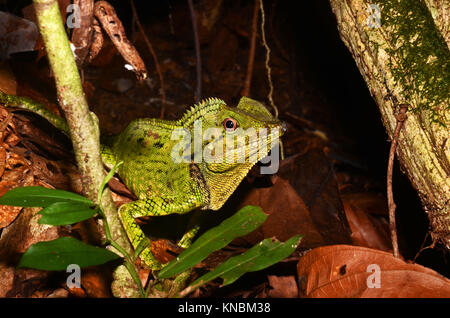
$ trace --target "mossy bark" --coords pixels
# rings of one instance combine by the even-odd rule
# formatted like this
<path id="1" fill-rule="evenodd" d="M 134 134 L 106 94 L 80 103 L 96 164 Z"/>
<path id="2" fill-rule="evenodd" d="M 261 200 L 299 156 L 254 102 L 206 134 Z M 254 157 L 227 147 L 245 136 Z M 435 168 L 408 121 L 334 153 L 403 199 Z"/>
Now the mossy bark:
<path id="1" fill-rule="evenodd" d="M 94 116 L 90 113 L 81 83 L 80 77 L 61 17 L 57 0 L 33 0 L 40 31 L 45 45 L 49 62 L 55 78 L 59 103 L 64 112 L 69 127 L 77 164 L 82 176 L 83 191 L 86 196 L 95 202 L 97 198 L 97 192 L 105 176 L 104 170 L 100 155 L 99 128 Z M 105 190 L 101 202 L 102 207 L 108 222 L 113 240 L 130 253 L 132 249 L 120 222 L 109 191 Z M 125 280 L 129 281 L 129 276 Z"/>
<path id="2" fill-rule="evenodd" d="M 378 105 L 384 125 L 388 134 L 392 138 L 396 123 L 397 106 L 404 103 L 409 104 L 408 118 L 400 134 L 397 153 L 402 169 L 407 175 L 420 196 L 424 209 L 430 220 L 432 238 L 450 248 L 450 92 L 449 10 L 446 1 L 430 0 L 330 0 L 332 9 L 336 17 L 341 38 L 351 53 L 373 97 Z M 373 10 L 368 9 L 370 5 L 377 5 L 380 10 L 379 24 Z"/>

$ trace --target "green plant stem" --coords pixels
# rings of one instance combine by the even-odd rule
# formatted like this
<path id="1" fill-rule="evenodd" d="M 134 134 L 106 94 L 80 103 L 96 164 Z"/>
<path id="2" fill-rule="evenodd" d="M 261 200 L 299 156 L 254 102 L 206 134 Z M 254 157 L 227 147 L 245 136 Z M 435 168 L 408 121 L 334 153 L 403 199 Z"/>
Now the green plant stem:
<path id="1" fill-rule="evenodd" d="M 100 155 L 99 128 L 89 109 L 81 83 L 79 74 L 61 17 L 57 0 L 33 0 L 39 27 L 45 46 L 49 62 L 55 78 L 59 103 L 65 115 L 70 131 L 70 136 L 72 141 L 77 164 L 80 171 L 84 194 L 94 202 L 97 198 L 97 194 L 105 174 Z M 114 241 L 126 251 L 131 252 L 132 248 L 123 229 L 108 189 L 102 194 L 101 206 L 111 230 L 111 235 Z"/>
<path id="2" fill-rule="evenodd" d="M 111 233 L 108 222 L 103 212 L 99 206 L 98 210 L 99 214 L 103 217 L 103 224 L 105 235 L 110 245 L 117 249 L 124 256 L 125 260 L 125 266 L 130 274 L 132 278 L 138 287 L 139 291 L 141 297 L 146 297 L 146 293 L 143 287 L 136 268 L 135 265 L 138 254 L 136 256 L 136 250 L 134 253 L 130 253 L 121 246 L 115 242 L 111 235 Z M 103 193 L 107 184 L 114 174 L 117 169 L 123 162 L 121 161 L 114 165 L 114 166 L 103 180 L 99 189 L 98 194 L 97 203 L 100 204 Z"/>
<path id="3" fill-rule="evenodd" d="M 120 161 L 113 166 L 107 175 L 102 181 L 102 182 L 98 191 L 97 202 L 97 204 L 100 204 L 105 188 L 109 181 L 114 175 L 120 165 L 123 164 L 123 161 Z"/>
<path id="4" fill-rule="evenodd" d="M 109 226 L 104 214 L 100 207 L 98 211 L 101 216 L 102 216 L 103 220 L 103 226 L 106 238 L 109 244 L 111 245 L 115 248 L 122 254 L 124 258 L 129 258 L 129 253 L 113 240 Z"/>
<path id="5" fill-rule="evenodd" d="M 128 261 L 126 261 L 125 264 L 125 266 L 129 272 L 132 277 L 134 281 L 138 287 L 141 298 L 145 298 L 147 293 L 146 292 L 143 287 L 141 281 L 137 272 L 134 265 Z"/>
<path id="6" fill-rule="evenodd" d="M 111 246 L 117 249 L 123 256 L 125 260 L 125 266 L 130 274 L 132 278 L 138 287 L 140 296 L 144 298 L 146 297 L 147 293 L 144 289 L 135 266 L 135 260 L 134 254 L 130 254 L 112 239 L 111 234 L 107 220 L 104 218 L 103 221 L 103 225 L 106 238 Z M 104 217 L 104 213 L 99 208 L 99 214 Z"/>

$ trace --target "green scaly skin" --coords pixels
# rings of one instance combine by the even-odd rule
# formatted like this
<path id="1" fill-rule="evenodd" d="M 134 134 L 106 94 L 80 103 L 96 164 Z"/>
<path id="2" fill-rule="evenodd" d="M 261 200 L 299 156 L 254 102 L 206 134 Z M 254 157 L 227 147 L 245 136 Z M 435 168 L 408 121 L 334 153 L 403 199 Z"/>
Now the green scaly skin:
<path id="1" fill-rule="evenodd" d="M 270 139 L 278 136 L 271 133 L 280 133 L 281 123 L 259 102 L 243 97 L 237 107 L 229 107 L 220 99 L 210 98 L 190 108 L 178 122 L 155 119 L 139 119 L 132 121 L 121 134 L 109 139 L 107 144 L 102 144 L 102 158 L 106 166 L 111 168 L 116 162 L 123 162 L 116 172 L 127 187 L 137 196 L 138 200 L 122 205 L 119 210 L 121 220 L 134 249 L 148 240 L 135 219 L 144 216 L 162 216 L 174 213 L 183 214 L 196 209 L 218 210 L 227 200 L 254 164 L 248 161 L 249 153 L 255 146 L 247 141 L 236 150 L 245 153 L 246 162 L 237 163 L 226 159 L 216 163 L 208 163 L 204 161 L 197 163 L 193 161 L 177 163 L 171 157 L 172 149 L 180 140 L 171 140 L 172 132 L 178 128 L 184 128 L 194 136 L 194 121 L 201 119 L 203 132 L 209 127 L 219 127 L 223 136 L 234 133 L 225 131 L 223 122 L 231 117 L 242 129 L 254 128 L 257 132 L 259 128 L 269 128 L 266 140 L 270 145 Z M 69 134 L 66 122 L 39 104 L 28 99 L 0 93 L 0 101 L 7 106 L 17 107 L 37 113 L 45 118 L 56 127 Z M 141 252 L 140 257 L 146 265 L 152 269 L 159 269 L 163 267 L 152 254 L 150 245 Z M 185 248 L 190 245 L 199 228 L 195 219 L 177 245 Z M 209 144 L 216 145 L 218 138 L 211 141 L 202 141 L 202 149 Z M 270 149 L 261 149 L 260 158 L 266 155 Z"/>

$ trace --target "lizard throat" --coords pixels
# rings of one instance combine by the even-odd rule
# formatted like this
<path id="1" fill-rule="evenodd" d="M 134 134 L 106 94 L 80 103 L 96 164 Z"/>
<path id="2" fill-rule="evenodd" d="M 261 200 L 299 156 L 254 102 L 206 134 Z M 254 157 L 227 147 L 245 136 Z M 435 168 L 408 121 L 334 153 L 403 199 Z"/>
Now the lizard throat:
<path id="1" fill-rule="evenodd" d="M 205 162 L 200 163 L 200 168 L 209 196 L 209 204 L 203 208 L 206 209 L 217 210 L 221 208 L 247 174 L 254 164 L 252 163 L 245 163 L 239 164 L 229 170 L 222 172 L 214 172 L 208 169 Z"/>

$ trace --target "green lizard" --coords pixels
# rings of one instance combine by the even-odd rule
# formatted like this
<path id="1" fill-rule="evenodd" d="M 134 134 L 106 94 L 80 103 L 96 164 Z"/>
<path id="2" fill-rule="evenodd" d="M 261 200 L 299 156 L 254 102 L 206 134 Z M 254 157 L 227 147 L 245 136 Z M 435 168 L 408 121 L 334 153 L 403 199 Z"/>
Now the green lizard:
<path id="1" fill-rule="evenodd" d="M 138 200 L 122 205 L 119 210 L 119 215 L 129 238 L 134 248 L 150 242 L 134 219 L 145 216 L 162 216 L 174 213 L 183 214 L 196 209 L 218 210 L 231 195 L 256 161 L 253 156 L 258 149 L 259 158 L 266 156 L 282 130 L 281 122 L 268 111 L 263 104 L 244 96 L 236 107 L 228 107 L 223 100 L 215 98 L 207 99 L 187 110 L 180 120 L 174 121 L 155 119 L 138 119 L 131 122 L 123 132 L 114 137 L 105 139 L 101 147 L 103 163 L 110 168 L 116 163 L 122 161 L 116 172 L 127 187 L 137 196 Z M 0 92 L 0 101 L 7 106 L 17 107 L 40 114 L 56 127 L 68 134 L 68 127 L 66 121 L 52 113 L 43 106 L 27 98 L 6 95 Z M 204 132 L 215 127 L 211 138 L 204 138 L 200 135 L 200 150 L 202 155 L 207 148 L 215 160 L 207 160 L 206 156 L 198 159 L 199 151 L 195 152 L 196 146 L 195 134 L 199 128 Z M 162 266 L 151 253 L 151 246 L 146 245 L 139 257 L 148 267 L 159 270 Z M 240 144 L 234 139 L 227 139 L 243 131 L 251 131 L 253 128 L 257 133 L 257 140 L 268 143 L 258 147 L 254 138 L 246 136 Z M 199 227 L 194 223 L 177 244 L 182 247 L 189 246 Z M 190 142 L 183 144 L 179 139 L 173 137 L 176 130 L 194 137 L 193 148 Z M 176 157 L 179 153 L 173 149 L 185 150 L 194 148 L 194 155 Z M 231 146 L 236 148 L 234 153 L 226 150 Z M 267 134 L 260 133 L 266 129 Z"/>

